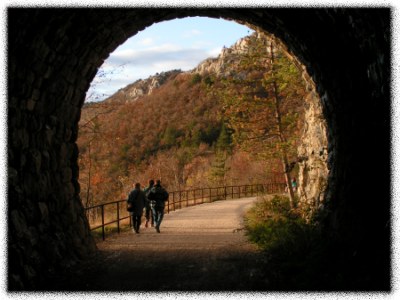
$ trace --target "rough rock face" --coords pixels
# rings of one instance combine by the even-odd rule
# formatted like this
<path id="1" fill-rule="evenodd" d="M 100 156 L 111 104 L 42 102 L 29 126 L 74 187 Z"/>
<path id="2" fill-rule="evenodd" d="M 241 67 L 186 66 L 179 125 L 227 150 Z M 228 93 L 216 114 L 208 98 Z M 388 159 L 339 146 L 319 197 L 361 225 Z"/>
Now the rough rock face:
<path id="1" fill-rule="evenodd" d="M 328 169 L 327 162 L 328 154 L 327 147 L 328 145 L 326 129 L 326 122 L 322 112 L 321 102 L 316 93 L 312 89 L 305 100 L 306 105 L 304 130 L 301 139 L 302 143 L 298 148 L 299 165 L 298 184 L 298 193 L 300 205 L 307 218 L 312 217 L 314 213 L 323 207 L 328 178 Z"/>
<path id="2" fill-rule="evenodd" d="M 236 42 L 235 44 L 230 47 L 224 47 L 218 57 L 214 58 L 209 58 L 200 63 L 200 64 L 190 72 L 195 73 L 199 73 L 200 75 L 213 74 L 217 76 L 223 76 L 232 75 L 233 69 L 232 67 L 229 67 L 232 62 L 236 62 L 239 55 L 243 54 L 247 49 L 249 37 L 244 37 Z"/>
<path id="3" fill-rule="evenodd" d="M 125 103 L 134 101 L 141 97 L 145 95 L 149 95 L 156 89 L 166 82 L 168 78 L 175 76 L 182 72 L 179 70 L 173 70 L 165 72 L 158 73 L 155 75 L 151 76 L 146 79 L 140 79 L 124 88 L 120 89 L 117 93 L 112 96 L 112 103 L 120 102 Z M 110 101 L 110 99 L 106 99 L 105 102 Z"/>
<path id="4" fill-rule="evenodd" d="M 298 200 L 298 206 L 301 210 L 304 217 L 308 220 L 312 218 L 319 212 L 324 209 L 324 205 L 326 201 L 326 192 L 329 178 L 328 157 L 328 143 L 326 118 L 323 113 L 323 109 L 321 100 L 316 90 L 316 86 L 312 78 L 310 77 L 305 68 L 293 54 L 288 51 L 287 46 L 279 40 L 276 40 L 280 47 L 298 68 L 302 73 L 302 77 L 306 86 L 306 95 L 304 99 L 304 120 L 303 131 L 300 138 L 300 144 L 297 149 L 298 162 L 299 166 L 298 177 L 296 180 L 298 184 L 297 194 Z"/>

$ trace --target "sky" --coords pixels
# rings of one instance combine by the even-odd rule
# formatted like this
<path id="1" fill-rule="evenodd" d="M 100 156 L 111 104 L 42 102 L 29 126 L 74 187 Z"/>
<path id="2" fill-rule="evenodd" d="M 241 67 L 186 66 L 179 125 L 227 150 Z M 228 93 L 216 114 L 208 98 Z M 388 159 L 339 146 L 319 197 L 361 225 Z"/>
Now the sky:
<path id="1" fill-rule="evenodd" d="M 145 79 L 160 72 L 178 69 L 185 71 L 193 69 L 203 60 L 210 57 L 217 57 L 224 46 L 229 47 L 241 38 L 254 32 L 247 27 L 232 21 L 201 17 L 189 17 L 191 18 L 177 19 L 157 23 L 141 31 L 114 50 L 105 61 L 94 79 L 86 96 L 86 101 L 98 101 L 110 96 L 120 89 L 139 79 Z"/>

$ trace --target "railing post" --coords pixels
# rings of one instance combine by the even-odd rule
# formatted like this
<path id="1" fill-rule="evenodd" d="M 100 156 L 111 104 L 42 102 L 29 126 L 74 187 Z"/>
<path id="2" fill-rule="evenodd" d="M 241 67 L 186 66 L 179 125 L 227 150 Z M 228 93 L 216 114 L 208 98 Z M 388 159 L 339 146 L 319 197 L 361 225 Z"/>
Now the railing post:
<path id="1" fill-rule="evenodd" d="M 117 202 L 117 229 L 119 235 L 120 232 L 120 209 L 119 202 Z"/>
<path id="2" fill-rule="evenodd" d="M 101 205 L 101 210 L 102 226 L 102 236 L 104 242 L 105 239 L 105 229 L 104 220 L 105 222 L 104 217 L 104 205 Z"/>

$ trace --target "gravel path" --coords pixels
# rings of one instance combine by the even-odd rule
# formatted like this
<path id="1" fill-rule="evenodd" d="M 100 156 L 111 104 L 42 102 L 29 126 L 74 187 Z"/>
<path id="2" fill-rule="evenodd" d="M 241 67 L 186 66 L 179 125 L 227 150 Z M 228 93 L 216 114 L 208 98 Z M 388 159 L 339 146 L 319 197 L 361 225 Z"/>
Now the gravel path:
<path id="1" fill-rule="evenodd" d="M 247 241 L 243 228 L 243 215 L 257 198 L 253 197 L 233 200 L 227 200 L 194 206 L 166 214 L 161 225 L 161 233 L 157 233 L 153 227 L 145 228 L 143 223 L 140 234 L 136 234 L 130 231 L 108 237 L 105 242 L 98 242 L 99 252 L 95 259 L 83 266 L 63 288 L 68 290 L 101 291 L 229 291 L 235 290 L 248 291 L 261 290 L 265 288 L 259 267 L 262 256 L 255 246 Z"/>

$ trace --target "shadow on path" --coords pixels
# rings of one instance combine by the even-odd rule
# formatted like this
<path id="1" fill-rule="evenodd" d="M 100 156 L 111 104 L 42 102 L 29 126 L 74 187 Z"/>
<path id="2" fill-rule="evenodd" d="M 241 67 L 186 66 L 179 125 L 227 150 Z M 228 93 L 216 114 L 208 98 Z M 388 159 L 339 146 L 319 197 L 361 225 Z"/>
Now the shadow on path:
<path id="1" fill-rule="evenodd" d="M 241 199 L 220 201 L 188 208 L 165 215 L 160 234 L 156 233 L 154 228 L 142 228 L 140 234 L 125 232 L 120 235 L 115 235 L 102 242 L 98 243 L 98 251 L 97 255 L 74 272 L 70 278 L 57 287 L 58 290 L 73 291 L 250 291 L 265 290 L 267 282 L 263 281 L 260 266 L 264 265 L 262 255 L 255 246 L 249 243 L 245 237 L 242 222 L 244 213 L 256 199 L 254 197 Z"/>

